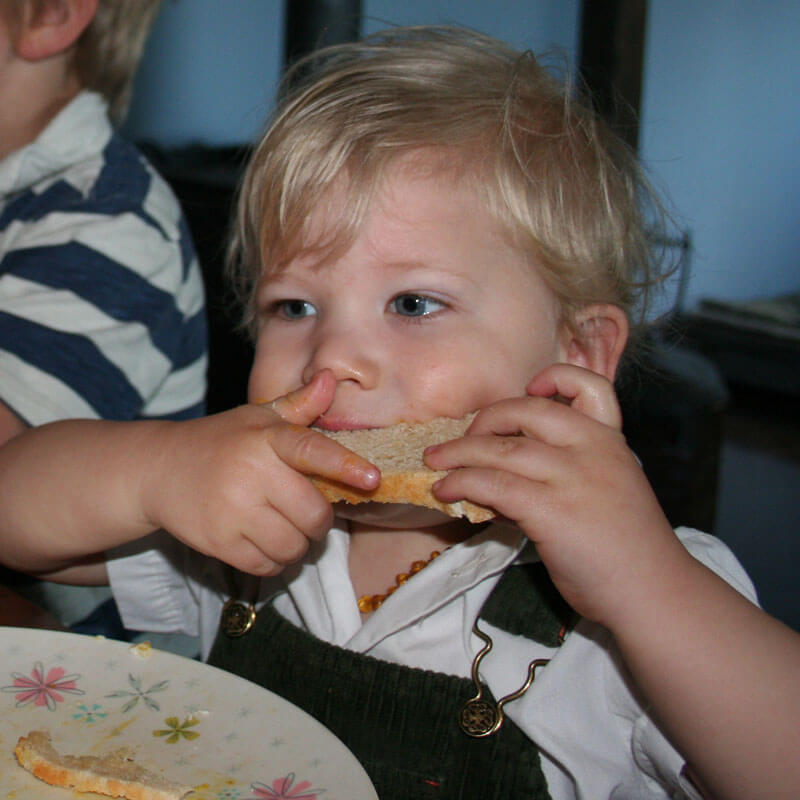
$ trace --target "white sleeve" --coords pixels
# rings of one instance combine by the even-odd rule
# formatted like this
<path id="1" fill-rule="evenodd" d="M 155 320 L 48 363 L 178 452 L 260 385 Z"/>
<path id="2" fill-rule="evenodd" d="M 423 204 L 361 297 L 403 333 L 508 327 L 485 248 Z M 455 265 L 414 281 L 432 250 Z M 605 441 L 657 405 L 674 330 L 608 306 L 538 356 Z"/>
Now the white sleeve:
<path id="1" fill-rule="evenodd" d="M 683 800 L 700 800 L 699 794 L 684 773 L 685 761 L 647 712 L 647 706 L 624 664 L 609 631 L 587 620 L 580 621 L 561 647 L 549 655 L 539 652 L 535 643 L 491 629 L 490 635 L 495 639 L 495 650 L 480 668 L 494 693 L 496 685 L 502 691 L 502 672 L 510 670 L 513 677 L 521 675 L 528 660 L 542 656 L 551 658 L 550 664 L 538 672 L 529 692 L 506 707 L 507 714 L 539 746 L 543 769 L 553 798 L 601 798 L 625 800 L 632 797 Z M 691 553 L 750 599 L 755 599 L 754 589 L 744 570 L 727 547 L 714 538 L 696 531 L 680 530 L 676 533 Z"/>
<path id="2" fill-rule="evenodd" d="M 128 629 L 174 633 L 178 632 L 193 636 L 199 636 L 199 608 L 195 591 L 186 569 L 192 552 L 186 546 L 163 531 L 158 531 L 136 542 L 116 549 L 107 554 L 107 566 L 110 583 L 124 624 Z"/>
<path id="3" fill-rule="evenodd" d="M 757 602 L 757 595 L 756 590 L 751 580 L 738 560 L 729 547 L 716 537 L 690 528 L 678 528 L 675 533 L 688 551 L 698 560 L 721 577 L 741 594 L 753 602 Z"/>
<path id="4" fill-rule="evenodd" d="M 660 784 L 672 787 L 670 797 L 676 800 L 703 800 L 702 796 L 685 774 L 686 762 L 664 736 L 648 715 L 641 715 L 634 725 L 633 732 L 633 749 L 634 761 L 645 774 L 657 780 Z"/>

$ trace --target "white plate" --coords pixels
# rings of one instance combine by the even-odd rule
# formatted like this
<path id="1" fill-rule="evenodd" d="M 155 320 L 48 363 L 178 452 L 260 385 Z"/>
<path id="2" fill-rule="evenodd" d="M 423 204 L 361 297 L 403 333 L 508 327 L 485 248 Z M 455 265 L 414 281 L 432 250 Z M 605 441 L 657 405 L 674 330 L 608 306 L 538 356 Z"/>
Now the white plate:
<path id="1" fill-rule="evenodd" d="M 50 730 L 55 748 L 63 754 L 102 754 L 121 747 L 129 748 L 139 763 L 171 780 L 196 787 L 190 800 L 377 800 L 377 795 L 362 767 L 346 747 L 327 729 L 294 705 L 248 681 L 196 661 L 153 649 L 148 652 L 123 642 L 74 634 L 19 628 L 0 628 L 0 798 L 61 798 L 77 796 L 67 790 L 50 787 L 17 765 L 13 750 L 19 737 L 39 728 Z"/>

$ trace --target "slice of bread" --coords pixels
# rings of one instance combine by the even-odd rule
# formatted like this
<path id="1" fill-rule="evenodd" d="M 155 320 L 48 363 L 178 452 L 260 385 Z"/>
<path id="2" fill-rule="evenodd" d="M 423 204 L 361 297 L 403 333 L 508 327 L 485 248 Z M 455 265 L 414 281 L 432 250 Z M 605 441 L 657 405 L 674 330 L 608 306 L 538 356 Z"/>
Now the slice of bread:
<path id="1" fill-rule="evenodd" d="M 80 792 L 91 792 L 129 800 L 179 800 L 192 791 L 193 787 L 178 784 L 160 777 L 134 762 L 122 749 L 103 756 L 88 756 L 60 755 L 52 745 L 50 733 L 39 729 L 19 738 L 15 750 L 15 754 L 20 765 L 41 780 L 51 785 L 76 790 Z"/>
<path id="2" fill-rule="evenodd" d="M 314 475 L 311 480 L 330 502 L 343 501 L 354 504 L 366 502 L 403 503 L 437 509 L 453 517 L 465 517 L 473 523 L 483 522 L 497 516 L 492 510 L 467 501 L 448 504 L 438 501 L 431 492 L 431 486 L 447 473 L 432 470 L 423 463 L 423 451 L 428 446 L 462 437 L 474 417 L 474 413 L 460 419 L 439 417 L 419 424 L 400 423 L 382 428 L 336 431 L 318 430 L 354 452 L 366 458 L 381 470 L 381 483 L 375 490 L 367 492 Z"/>

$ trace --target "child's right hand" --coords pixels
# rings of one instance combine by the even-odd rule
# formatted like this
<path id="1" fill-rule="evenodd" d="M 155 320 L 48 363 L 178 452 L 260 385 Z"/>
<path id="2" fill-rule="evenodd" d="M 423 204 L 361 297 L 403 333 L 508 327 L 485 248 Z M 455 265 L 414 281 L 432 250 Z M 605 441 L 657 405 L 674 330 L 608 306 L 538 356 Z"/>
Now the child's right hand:
<path id="1" fill-rule="evenodd" d="M 245 572 L 258 575 L 272 575 L 303 556 L 312 540 L 322 539 L 332 524 L 332 507 L 305 476 L 313 473 L 363 489 L 376 488 L 381 475 L 373 465 L 308 426 L 330 407 L 337 383 L 330 372 L 321 372 L 308 385 L 264 405 L 247 405 L 202 419 L 165 426 L 153 468 L 146 470 L 141 496 L 145 514 L 152 527 L 162 527 L 195 550 L 220 559 Z"/>

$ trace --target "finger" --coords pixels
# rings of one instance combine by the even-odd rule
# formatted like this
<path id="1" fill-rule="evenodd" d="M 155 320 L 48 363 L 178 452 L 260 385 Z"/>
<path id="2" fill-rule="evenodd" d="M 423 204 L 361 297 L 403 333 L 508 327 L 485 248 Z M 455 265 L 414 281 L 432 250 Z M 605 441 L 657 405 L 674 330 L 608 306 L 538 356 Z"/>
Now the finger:
<path id="1" fill-rule="evenodd" d="M 570 406 L 555 401 L 548 397 L 525 396 L 502 400 L 480 411 L 470 426 L 464 439 L 479 435 L 493 435 L 506 437 L 521 436 L 532 438 L 553 446 L 567 446 L 576 444 L 591 434 L 597 427 L 597 422 L 588 416 L 577 412 Z"/>
<path id="2" fill-rule="evenodd" d="M 509 471 L 537 481 L 547 481 L 560 470 L 567 467 L 567 455 L 562 447 L 556 447 L 526 435 L 470 435 L 441 446 L 434 446 L 424 452 L 425 463 L 432 469 L 447 471 L 460 468 L 483 468 Z"/>
<path id="3" fill-rule="evenodd" d="M 337 382 L 332 371 L 327 369 L 316 374 L 309 383 L 281 397 L 275 399 L 266 404 L 288 422 L 303 426 L 310 425 L 331 406 L 335 393 Z"/>
<path id="4" fill-rule="evenodd" d="M 524 525 L 534 508 L 540 516 L 547 513 L 545 506 L 549 502 L 550 492 L 548 485 L 505 470 L 482 468 L 468 468 L 454 471 L 433 485 L 432 492 L 441 502 L 452 503 L 466 500 L 495 509 L 502 517 Z"/>
<path id="5" fill-rule="evenodd" d="M 272 447 L 283 462 L 294 470 L 305 475 L 316 475 L 366 490 L 375 489 L 380 482 L 380 471 L 375 465 L 318 431 L 297 425 L 275 427 L 271 432 Z"/>
<path id="6" fill-rule="evenodd" d="M 287 566 L 300 560 L 308 550 L 310 539 L 290 525 L 275 525 L 274 518 L 271 522 L 269 540 L 263 541 L 263 534 L 244 531 L 237 532 L 234 542 L 225 547 L 221 553 L 208 553 L 220 558 L 243 572 L 264 577 L 277 575 Z"/>
<path id="7" fill-rule="evenodd" d="M 284 475 L 275 474 L 275 480 L 271 482 L 279 491 L 258 497 L 252 490 L 248 490 L 252 501 L 251 505 L 234 515 L 229 515 L 227 528 L 214 531 L 207 537 L 211 551 L 207 553 L 252 574 L 274 575 L 285 566 L 299 560 L 305 555 L 311 540 L 321 540 L 329 531 L 333 521 L 333 511 L 331 506 L 305 477 L 284 469 Z"/>
<path id="8" fill-rule="evenodd" d="M 239 567 L 253 574 L 274 575 L 290 564 L 295 563 L 303 558 L 308 550 L 311 540 L 301 531 L 288 524 L 272 528 L 268 540 L 265 541 L 263 531 L 253 534 L 242 534 L 242 550 L 249 548 L 252 555 L 251 562 L 244 567 Z"/>
<path id="9" fill-rule="evenodd" d="M 263 577 L 275 576 L 281 572 L 284 566 L 270 557 L 254 542 L 245 536 L 241 536 L 234 547 L 226 548 L 222 556 L 223 560 L 242 572 Z"/>
<path id="10" fill-rule="evenodd" d="M 622 415 L 613 385 L 606 377 L 585 368 L 564 364 L 556 364 L 546 369 L 533 378 L 525 389 L 531 396 L 564 398 L 572 408 L 610 427 L 621 429 L 622 423 Z"/>
<path id="11" fill-rule="evenodd" d="M 201 554 L 220 560 L 244 572 L 266 576 L 277 574 L 283 567 L 249 536 L 246 531 L 259 529 L 247 524 L 246 530 L 214 529 L 205 540 L 201 541 L 176 535 L 184 543 Z"/>
<path id="12" fill-rule="evenodd" d="M 257 532 L 252 538 L 256 541 L 261 537 L 268 537 L 270 557 L 282 563 L 291 563 L 303 555 L 307 546 L 307 540 L 320 540 L 327 534 L 333 522 L 333 511 L 331 505 L 306 477 L 291 470 L 285 470 L 284 474 L 277 476 L 268 498 L 264 498 L 263 515 L 254 518 L 254 523 L 250 529 Z"/>

